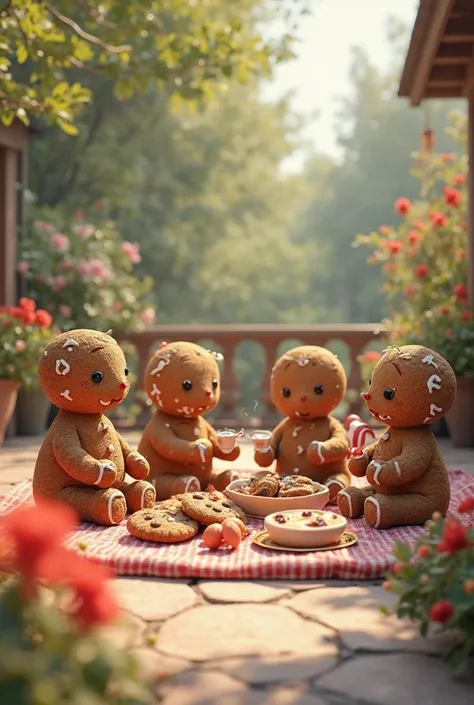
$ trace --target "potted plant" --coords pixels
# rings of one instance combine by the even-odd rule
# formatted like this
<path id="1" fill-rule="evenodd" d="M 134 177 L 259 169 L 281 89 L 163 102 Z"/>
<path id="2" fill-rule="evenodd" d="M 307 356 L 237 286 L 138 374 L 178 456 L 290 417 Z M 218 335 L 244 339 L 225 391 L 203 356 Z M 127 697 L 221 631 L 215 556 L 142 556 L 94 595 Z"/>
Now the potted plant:
<path id="1" fill-rule="evenodd" d="M 384 277 L 383 289 L 393 308 L 384 323 L 390 345 L 419 344 L 435 349 L 449 361 L 457 376 L 458 390 L 456 401 L 446 418 L 453 444 L 457 446 L 474 446 L 474 373 L 474 327 L 473 312 L 468 304 L 466 251 L 467 247 L 467 198 L 465 190 L 467 160 L 461 149 L 459 155 L 426 152 L 414 155 L 415 165 L 412 173 L 420 182 L 420 198 L 412 202 L 406 198 L 399 198 L 393 206 L 401 221 L 397 227 L 382 225 L 378 232 L 357 236 L 354 245 L 367 245 L 373 250 L 368 262 L 381 265 Z M 466 130 L 464 117 L 457 117 L 449 131 L 463 147 Z"/>
<path id="2" fill-rule="evenodd" d="M 37 705 L 51 703 L 118 705 L 151 705 L 155 700 L 151 684 L 144 680 L 138 663 L 127 650 L 116 646 L 100 632 L 104 626 L 115 624 L 120 616 L 120 610 L 109 584 L 110 571 L 61 545 L 66 533 L 75 530 L 77 522 L 74 513 L 68 508 L 58 503 L 45 500 L 36 506 L 17 509 L 3 518 L 0 545 L 0 577 L 3 581 L 0 597 L 0 702 L 13 705 Z"/>
<path id="3" fill-rule="evenodd" d="M 425 636 L 435 628 L 458 633 L 453 647 L 446 655 L 453 668 L 462 670 L 474 654 L 474 530 L 471 519 L 469 527 L 452 518 L 443 519 L 437 512 L 428 524 L 428 530 L 414 546 L 398 541 L 394 550 L 396 561 L 383 587 L 399 596 L 394 612 L 402 619 L 409 619 L 419 623 L 421 635 Z M 458 508 L 459 513 L 474 516 L 474 495 L 465 499 Z"/>
<path id="4" fill-rule="evenodd" d="M 0 307 L 0 443 L 3 442 L 6 430 L 14 412 L 19 390 L 21 394 L 30 395 L 39 389 L 36 369 L 38 360 L 42 350 L 52 336 L 52 319 L 49 313 L 43 310 L 36 310 L 35 301 L 23 298 L 17 307 Z M 34 423 L 39 423 L 38 433 L 44 432 L 47 409 L 47 403 L 43 397 L 41 407 L 34 397 L 28 396 L 22 406 L 24 413 L 19 417 L 24 429 Z"/>

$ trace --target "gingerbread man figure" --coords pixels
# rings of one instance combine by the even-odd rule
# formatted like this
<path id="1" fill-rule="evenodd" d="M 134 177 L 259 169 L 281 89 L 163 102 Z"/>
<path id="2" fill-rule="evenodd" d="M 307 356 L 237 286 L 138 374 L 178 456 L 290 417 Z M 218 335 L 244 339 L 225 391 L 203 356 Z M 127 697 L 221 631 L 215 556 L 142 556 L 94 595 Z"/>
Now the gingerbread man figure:
<path id="1" fill-rule="evenodd" d="M 128 372 L 123 351 L 110 335 L 91 330 L 74 330 L 57 336 L 48 344 L 39 362 L 39 375 L 42 388 L 49 400 L 59 408 L 59 412 L 47 434 L 37 457 L 33 480 L 33 490 L 35 499 L 43 495 L 60 500 L 76 510 L 81 520 L 107 525 L 119 524 L 127 513 L 154 506 L 156 493 L 153 485 L 145 480 L 149 473 L 149 465 L 144 457 L 132 449 L 116 431 L 112 423 L 103 413 L 112 409 L 124 400 L 129 391 Z M 125 478 L 126 472 L 134 480 L 130 481 Z"/>
<path id="2" fill-rule="evenodd" d="M 355 454 L 349 462 L 349 469 L 354 476 L 367 478 L 368 486 L 361 488 L 349 487 L 338 494 L 338 506 L 344 516 L 354 518 L 364 516 L 369 525 L 380 530 L 394 526 L 424 524 L 436 510 L 444 515 L 448 509 L 450 498 L 449 480 L 444 461 L 435 438 L 430 428 L 431 423 L 442 418 L 452 406 L 456 393 L 456 379 L 453 369 L 441 355 L 423 346 L 410 345 L 388 349 L 376 366 L 368 390 L 362 395 L 371 415 L 389 426 L 377 441 Z"/>
<path id="3" fill-rule="evenodd" d="M 151 469 L 150 477 L 156 489 L 158 499 L 163 500 L 180 493 L 198 491 L 211 483 L 219 490 L 223 490 L 238 475 L 229 470 L 219 472 L 212 469 L 212 461 L 214 457 L 229 461 L 235 461 L 241 453 L 238 444 L 227 454 L 220 449 L 215 430 L 202 415 L 214 409 L 220 400 L 220 374 L 217 360 L 219 355 L 191 342 L 174 342 L 169 344 L 164 343 L 158 352 L 153 355 L 145 371 L 145 385 L 148 396 L 157 409 L 146 427 L 139 445 L 139 450 L 149 461 Z"/>
<path id="4" fill-rule="evenodd" d="M 256 463 L 262 467 L 269 467 L 276 459 L 276 470 L 282 476 L 298 474 L 327 485 L 330 492 L 329 502 L 334 503 L 338 492 L 350 484 L 350 477 L 347 464 L 348 442 L 346 432 L 342 424 L 329 414 L 342 402 L 347 385 L 345 372 L 338 358 L 328 350 L 315 346 L 299 346 L 282 355 L 273 368 L 271 378 L 271 399 L 273 404 L 286 417 L 273 431 L 269 449 L 264 452 L 256 451 L 254 457 Z"/>

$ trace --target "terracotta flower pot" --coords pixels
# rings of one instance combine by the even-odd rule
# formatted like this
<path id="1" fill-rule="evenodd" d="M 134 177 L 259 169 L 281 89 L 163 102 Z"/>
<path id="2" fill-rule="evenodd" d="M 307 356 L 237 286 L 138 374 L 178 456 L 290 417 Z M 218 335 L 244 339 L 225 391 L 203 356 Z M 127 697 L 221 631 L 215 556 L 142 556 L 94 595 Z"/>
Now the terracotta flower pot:
<path id="1" fill-rule="evenodd" d="M 18 392 L 20 386 L 18 382 L 14 380 L 4 379 L 0 379 L 0 447 L 3 443 L 7 428 L 12 418 L 15 408 L 17 400 Z"/>
<path id="2" fill-rule="evenodd" d="M 455 447 L 474 447 L 474 379 L 469 378 L 457 377 L 457 395 L 454 403 L 446 418 L 452 442 Z"/>
<path id="3" fill-rule="evenodd" d="M 19 393 L 16 410 L 17 426 L 17 432 L 19 436 L 34 436 L 43 434 L 46 430 L 48 414 L 50 409 L 50 403 L 41 389 L 27 390 L 21 389 Z"/>

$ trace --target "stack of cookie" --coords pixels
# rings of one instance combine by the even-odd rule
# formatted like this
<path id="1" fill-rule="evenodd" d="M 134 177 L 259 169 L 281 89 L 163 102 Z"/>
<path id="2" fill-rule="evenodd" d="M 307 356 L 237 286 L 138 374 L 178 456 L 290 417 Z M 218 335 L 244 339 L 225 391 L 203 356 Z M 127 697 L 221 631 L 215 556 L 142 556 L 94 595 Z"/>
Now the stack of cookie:
<path id="1" fill-rule="evenodd" d="M 263 475 L 259 473 L 251 477 L 248 485 L 242 491 L 242 493 L 256 496 L 269 497 L 280 497 L 285 498 L 292 497 L 307 496 L 321 491 L 321 486 L 307 477 L 296 475 L 281 477 L 273 472 L 269 472 Z"/>
<path id="2" fill-rule="evenodd" d="M 182 494 L 173 497 L 157 505 L 152 509 L 143 509 L 130 516 L 127 523 L 127 529 L 131 535 L 141 540 L 162 543 L 176 543 L 192 539 L 198 532 L 201 525 L 209 525 L 217 523 L 222 523 L 229 518 L 237 518 L 246 524 L 246 518 L 242 509 L 220 492 L 214 490 Z"/>

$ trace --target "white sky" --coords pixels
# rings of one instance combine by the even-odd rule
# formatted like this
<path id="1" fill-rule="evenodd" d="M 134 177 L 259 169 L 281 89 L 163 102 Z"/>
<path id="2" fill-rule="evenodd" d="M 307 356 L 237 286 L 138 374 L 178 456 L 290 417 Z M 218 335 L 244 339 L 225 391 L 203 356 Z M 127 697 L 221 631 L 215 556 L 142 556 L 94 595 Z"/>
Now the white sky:
<path id="1" fill-rule="evenodd" d="M 389 17 L 395 15 L 412 28 L 419 0 L 310 0 L 313 14 L 303 17 L 297 34 L 299 42 L 296 48 L 297 58 L 277 68 L 275 80 L 265 88 L 263 93 L 266 98 L 273 99 L 292 90 L 295 94 L 292 103 L 293 111 L 308 117 L 317 112 L 318 116 L 311 119 L 303 135 L 320 151 L 337 156 L 337 148 L 333 126 L 333 118 L 337 108 L 335 99 L 350 92 L 349 72 L 352 46 L 363 46 L 373 62 L 382 68 L 389 64 L 390 55 L 386 40 L 386 26 Z M 287 167 L 298 168 L 301 160 L 296 156 Z"/>

